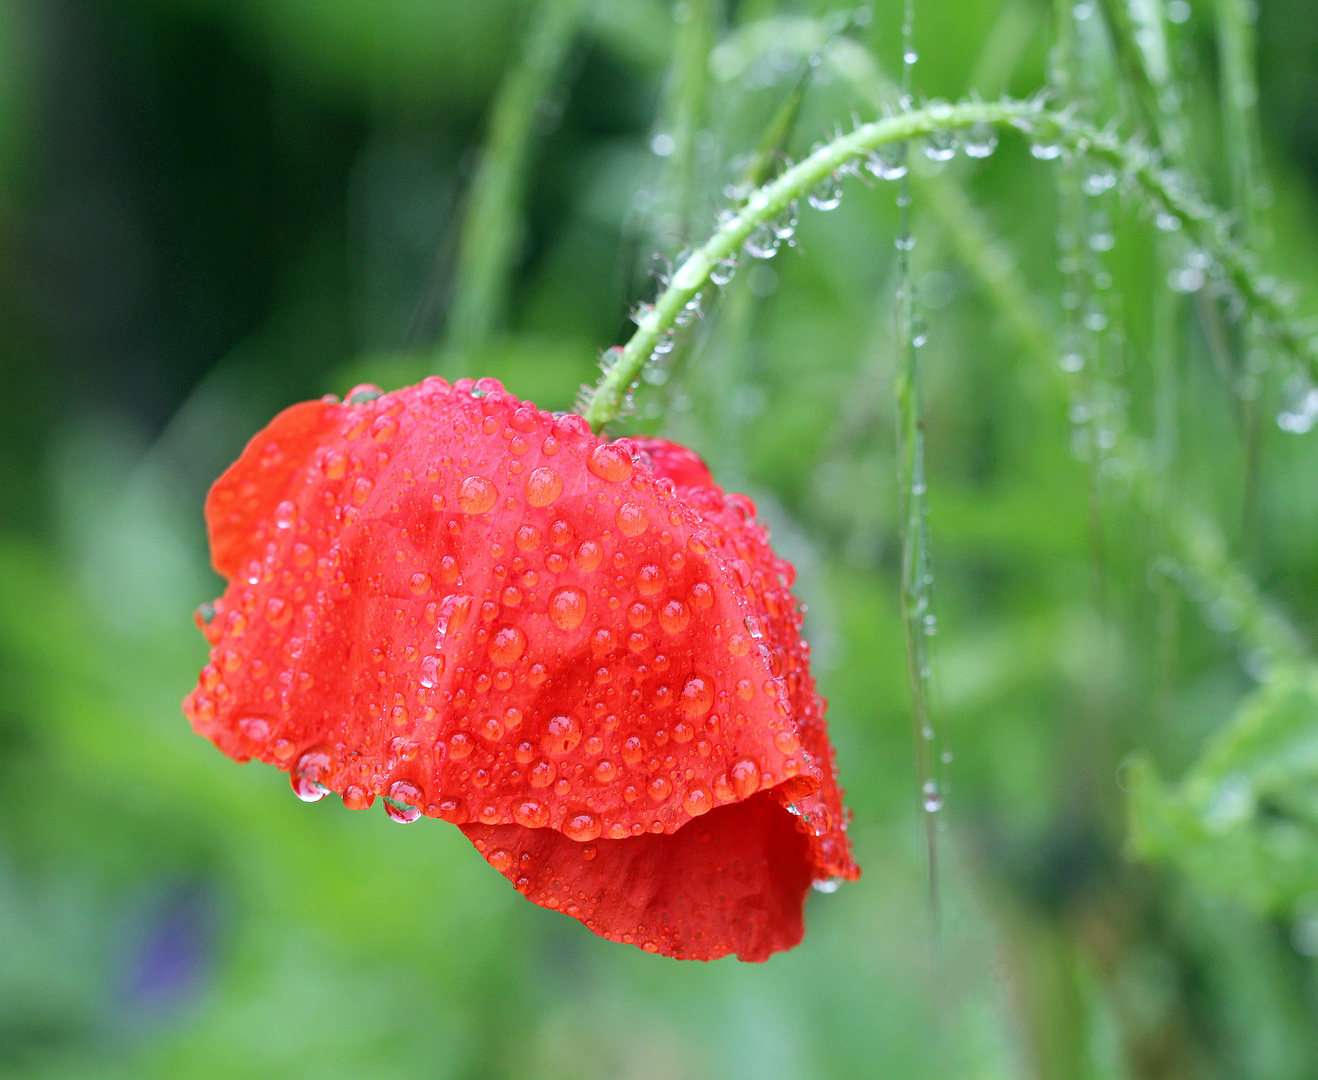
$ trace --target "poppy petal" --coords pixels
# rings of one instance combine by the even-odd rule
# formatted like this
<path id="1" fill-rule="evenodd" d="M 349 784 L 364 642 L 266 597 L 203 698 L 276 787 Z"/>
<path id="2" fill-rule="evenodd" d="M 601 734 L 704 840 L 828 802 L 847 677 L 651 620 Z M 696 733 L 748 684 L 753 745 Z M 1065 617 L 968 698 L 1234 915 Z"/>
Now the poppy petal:
<path id="1" fill-rule="evenodd" d="M 801 881 L 859 874 L 848 854 L 840 792 L 791 588 L 792 568 L 774 555 L 749 499 L 714 488 L 699 457 L 669 442 L 602 442 L 578 416 L 553 416 L 504 392 L 497 381 L 429 381 L 391 394 L 355 392 L 345 404 L 313 403 L 283 412 L 218 482 L 207 505 L 214 552 L 231 583 L 203 627 L 214 648 L 185 709 L 196 730 L 238 761 L 254 757 L 289 771 L 294 790 L 306 800 L 335 791 L 353 808 L 383 797 L 395 821 L 435 816 L 456 824 L 525 833 L 516 849 L 572 864 L 569 845 L 606 841 L 620 852 L 594 861 L 601 879 L 643 862 L 691 823 L 766 794 L 753 811 L 719 814 L 713 857 L 726 867 L 739 836 L 763 880 L 732 893 L 741 909 L 712 921 L 707 936 L 651 934 L 659 949 L 677 956 L 757 955 L 799 936 Z M 592 925 L 607 937 L 636 936 L 653 903 L 593 905 Z M 667 891 L 680 872 L 649 873 L 660 902 L 682 907 Z M 785 829 L 804 840 L 777 846 L 774 860 L 752 856 Z M 776 912 L 771 930 L 750 916 L 769 908 Z M 691 859 L 691 833 L 670 846 Z M 527 894 L 547 906 L 552 896 L 533 887 Z"/>

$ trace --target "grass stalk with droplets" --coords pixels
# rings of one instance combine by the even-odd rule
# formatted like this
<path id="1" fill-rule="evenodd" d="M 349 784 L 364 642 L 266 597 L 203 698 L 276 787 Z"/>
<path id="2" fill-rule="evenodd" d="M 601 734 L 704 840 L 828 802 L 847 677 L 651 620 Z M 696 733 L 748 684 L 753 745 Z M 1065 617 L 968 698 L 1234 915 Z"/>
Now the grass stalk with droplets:
<path id="1" fill-rule="evenodd" d="M 516 256 L 522 222 L 521 197 L 535 130 L 546 102 L 551 98 L 566 58 L 589 7 L 589 0 L 546 0 L 533 8 L 518 62 L 509 70 L 494 103 L 487 140 L 471 187 L 458 244 L 453 295 L 446 331 L 446 353 L 460 353 L 481 348 L 497 329 L 505 306 L 508 276 Z"/>

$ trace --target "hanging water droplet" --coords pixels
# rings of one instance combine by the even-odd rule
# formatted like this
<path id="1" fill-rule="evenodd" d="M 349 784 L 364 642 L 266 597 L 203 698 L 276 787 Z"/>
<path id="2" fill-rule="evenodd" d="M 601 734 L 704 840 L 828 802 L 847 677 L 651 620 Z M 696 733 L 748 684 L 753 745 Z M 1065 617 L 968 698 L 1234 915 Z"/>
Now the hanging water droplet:
<path id="1" fill-rule="evenodd" d="M 990 125 L 982 121 L 974 124 L 965 134 L 964 147 L 967 156 L 977 159 L 983 159 L 989 157 L 996 149 L 998 138 L 995 129 Z"/>
<path id="2" fill-rule="evenodd" d="M 1092 197 L 1097 197 L 1114 187 L 1117 181 L 1116 172 L 1105 166 L 1101 165 L 1094 168 L 1085 178 L 1083 182 L 1083 189 L 1086 194 Z"/>
<path id="3" fill-rule="evenodd" d="M 1277 418 L 1278 426 L 1284 431 L 1295 434 L 1303 434 L 1309 432 L 1318 420 L 1318 389 L 1306 373 L 1298 373 L 1288 381 L 1283 390 L 1283 407 Z"/>
<path id="4" fill-rule="evenodd" d="M 732 280 L 736 269 L 736 260 L 732 258 L 727 258 L 716 263 L 710 272 L 710 279 L 717 287 L 724 287 Z"/>
<path id="5" fill-rule="evenodd" d="M 762 223 L 754 229 L 745 242 L 745 249 L 752 257 L 762 259 L 772 258 L 777 252 L 779 240 L 771 225 L 767 223 Z"/>
<path id="6" fill-rule="evenodd" d="M 799 214 L 797 203 L 794 199 L 785 212 L 772 222 L 771 226 L 779 240 L 791 244 L 796 232 Z"/>
<path id="7" fill-rule="evenodd" d="M 671 334 L 666 333 L 658 338 L 654 344 L 652 352 L 657 355 L 661 356 L 671 353 L 675 345 L 675 341 Z"/>
<path id="8" fill-rule="evenodd" d="M 959 145 L 959 141 L 955 133 L 949 130 L 932 132 L 925 139 L 924 150 L 926 157 L 933 162 L 941 163 L 951 160 L 955 155 Z"/>
<path id="9" fill-rule="evenodd" d="M 1205 273 L 1200 269 L 1193 266 L 1187 266 L 1171 271 L 1168 276 L 1169 287 L 1174 291 L 1182 293 L 1195 293 L 1205 285 Z"/>
<path id="10" fill-rule="evenodd" d="M 943 807 L 943 800 L 936 783 L 931 780 L 925 782 L 922 789 L 924 809 L 931 814 L 937 812 Z"/>
<path id="11" fill-rule="evenodd" d="M 918 62 L 919 58 L 918 52 L 913 49 L 907 49 L 903 55 L 903 63 L 908 66 L 912 66 Z"/>
<path id="12" fill-rule="evenodd" d="M 837 891 L 841 882 L 841 878 L 831 878 L 827 879 L 817 879 L 812 882 L 812 886 L 815 891 L 826 894 L 831 894 Z"/>
<path id="13" fill-rule="evenodd" d="M 828 211 L 838 207 L 842 200 L 842 190 L 841 185 L 836 176 L 829 176 L 820 182 L 807 196 L 809 204 L 817 210 Z"/>
<path id="14" fill-rule="evenodd" d="M 1047 161 L 1056 159 L 1061 156 L 1062 148 L 1060 143 L 1045 138 L 1041 138 L 1031 143 L 1031 155 L 1037 159 Z"/>
<path id="15" fill-rule="evenodd" d="M 1103 230 L 1092 233 L 1089 237 L 1087 242 L 1090 249 L 1096 252 L 1105 252 L 1111 250 L 1115 245 L 1115 237 L 1110 231 Z"/>
<path id="16" fill-rule="evenodd" d="M 633 323 L 640 325 L 653 314 L 654 308 L 653 304 L 644 302 L 637 304 L 632 311 L 630 316 Z"/>
<path id="17" fill-rule="evenodd" d="M 1071 352 L 1063 355 L 1059 361 L 1059 365 L 1063 371 L 1070 373 L 1076 373 L 1083 369 L 1085 362 L 1084 356 L 1076 352 Z"/>
<path id="18" fill-rule="evenodd" d="M 1165 232 L 1171 232 L 1179 230 L 1182 226 L 1182 220 L 1178 215 L 1165 211 L 1159 211 L 1155 216 L 1155 224 L 1158 229 Z"/>
<path id="19" fill-rule="evenodd" d="M 869 154 L 866 159 L 865 166 L 875 177 L 884 180 L 897 180 L 907 174 L 907 166 L 906 162 L 907 148 L 905 142 L 886 146 Z"/>

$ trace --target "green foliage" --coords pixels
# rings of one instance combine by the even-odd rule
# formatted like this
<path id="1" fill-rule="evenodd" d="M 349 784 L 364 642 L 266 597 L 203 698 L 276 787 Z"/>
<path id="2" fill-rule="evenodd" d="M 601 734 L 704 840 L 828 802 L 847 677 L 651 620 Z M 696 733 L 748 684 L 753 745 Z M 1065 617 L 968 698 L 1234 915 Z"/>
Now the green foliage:
<path id="1" fill-rule="evenodd" d="M 1309 666 L 1285 669 L 1252 693 L 1174 789 L 1160 781 L 1148 760 L 1135 760 L 1127 771 L 1133 844 L 1142 856 L 1170 861 L 1210 890 L 1238 900 L 1261 913 L 1291 920 L 1318 901 L 1318 671 Z"/>
<path id="2" fill-rule="evenodd" d="M 1318 976 L 1318 679 L 1307 645 L 1318 617 L 1318 450 L 1305 427 L 1318 281 L 1318 24 L 1299 0 L 1152 1 L 916 0 L 913 108 L 898 108 L 902 3 L 865 9 L 818 0 L 520 2 L 87 0 L 58 4 L 0 2 L 0 358 L 12 391 L 0 403 L 0 1076 L 61 1076 L 890 1077 L 1300 1080 L 1318 1074 L 1313 982 Z M 189 732 L 178 708 L 207 652 L 187 613 L 215 594 L 199 509 L 207 486 L 278 407 L 365 380 L 401 386 L 432 372 L 493 375 L 546 408 L 569 408 L 607 343 L 626 344 L 594 419 L 689 442 L 727 487 L 751 493 L 797 577 L 865 878 L 809 905 L 805 944 L 765 966 L 677 964 L 598 940 L 572 921 L 524 903 L 451 828 L 296 802 L 275 770 L 234 764 Z M 902 507 L 912 476 L 893 388 L 900 369 L 921 399 L 932 612 L 930 710 L 946 750 L 944 807 L 932 818 L 943 863 L 942 961 L 931 962 L 902 604 Z M 893 140 L 906 140 L 913 250 L 903 279 L 897 189 L 864 165 Z M 772 257 L 719 266 L 796 200 L 796 224 Z M 1001 122 L 991 156 L 930 161 L 924 145 L 983 138 L 978 120 Z M 928 336 L 915 371 L 893 304 L 902 283 Z M 807 193 L 842 169 L 843 201 L 825 213 Z"/>

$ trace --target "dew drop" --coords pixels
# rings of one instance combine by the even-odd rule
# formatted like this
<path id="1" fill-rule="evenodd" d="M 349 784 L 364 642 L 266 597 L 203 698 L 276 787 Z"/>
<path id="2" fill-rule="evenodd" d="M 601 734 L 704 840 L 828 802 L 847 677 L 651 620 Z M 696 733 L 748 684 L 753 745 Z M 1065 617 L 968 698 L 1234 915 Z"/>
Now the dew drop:
<path id="1" fill-rule="evenodd" d="M 350 810 L 360 810 L 367 809 L 373 805 L 375 795 L 358 785 L 349 785 L 343 790 L 342 797 L 343 805 Z"/>
<path id="2" fill-rule="evenodd" d="M 497 498 L 497 490 L 493 482 L 484 476 L 474 475 L 465 478 L 460 484 L 457 499 L 459 507 L 466 513 L 472 515 L 483 514 L 492 509 Z"/>
<path id="3" fill-rule="evenodd" d="M 700 784 L 696 784 L 688 788 L 683 800 L 683 806 L 686 812 L 693 817 L 702 815 L 713 808 L 714 802 L 712 793 L 708 787 Z"/>
<path id="4" fill-rule="evenodd" d="M 667 778 L 661 775 L 656 775 L 648 782 L 647 791 L 651 799 L 658 803 L 666 801 L 672 793 L 672 784 Z"/>
<path id="5" fill-rule="evenodd" d="M 812 207 L 821 211 L 827 211 L 837 208 L 841 203 L 843 194 L 841 185 L 837 177 L 830 175 L 818 184 L 807 196 L 807 200 Z"/>
<path id="6" fill-rule="evenodd" d="M 346 474 L 348 467 L 348 457 L 340 451 L 330 451 L 325 456 L 322 463 L 322 470 L 328 479 L 335 480 L 342 478 Z"/>
<path id="7" fill-rule="evenodd" d="M 254 742 L 264 742 L 269 738 L 270 726 L 267 720 L 261 717 L 251 716 L 238 720 L 237 725 L 243 736 Z"/>
<path id="8" fill-rule="evenodd" d="M 472 597 L 466 594 L 455 593 L 445 597 L 441 603 L 436 626 L 438 635 L 442 639 L 451 634 L 456 634 L 466 622 L 470 612 Z"/>
<path id="9" fill-rule="evenodd" d="M 290 775 L 290 781 L 293 789 L 298 798 L 305 802 L 316 802 L 324 798 L 329 789 L 321 782 L 327 775 L 330 764 L 330 756 L 328 751 L 323 749 L 313 749 L 302 754 Z"/>
<path id="10" fill-rule="evenodd" d="M 443 656 L 431 654 L 422 658 L 419 668 L 419 680 L 422 686 L 428 688 L 433 688 L 438 685 L 439 679 L 444 670 L 445 661 Z"/>
<path id="11" fill-rule="evenodd" d="M 614 519 L 619 529 L 625 536 L 632 538 L 642 535 L 649 529 L 650 523 L 648 512 L 644 507 L 638 504 L 625 502 L 618 509 Z"/>
<path id="12" fill-rule="evenodd" d="M 549 612 L 552 622 L 561 630 L 570 631 L 580 626 L 585 618 L 588 606 L 588 599 L 585 591 L 574 586 L 566 586 L 554 591 L 549 602 Z"/>
<path id="13" fill-rule="evenodd" d="M 423 794 L 417 785 L 401 779 L 392 784 L 385 800 L 385 811 L 391 820 L 404 824 L 415 822 L 422 815 L 419 805 L 423 800 Z"/>
<path id="14" fill-rule="evenodd" d="M 515 663 L 524 654 L 527 644 L 526 634 L 517 626 L 504 626 L 499 628 L 491 635 L 488 646 L 488 652 L 491 659 L 496 665 L 509 665 Z"/>
<path id="15" fill-rule="evenodd" d="M 595 475 L 607 482 L 614 483 L 625 481 L 632 475 L 633 463 L 629 454 L 622 448 L 614 444 L 599 444 L 592 449 L 587 459 L 587 468 Z"/>
<path id="16" fill-rule="evenodd" d="M 769 223 L 760 223 L 749 235 L 744 243 L 745 250 L 753 257 L 759 259 L 768 259 L 775 256 L 780 242 L 776 232 Z"/>
<path id="17" fill-rule="evenodd" d="M 514 803 L 513 816 L 518 825 L 528 828 L 543 828 L 548 824 L 549 816 L 549 810 L 546 805 L 536 800 L 528 799 Z"/>
<path id="18" fill-rule="evenodd" d="M 274 521 L 278 529 L 285 530 L 292 528 L 295 524 L 297 519 L 297 506 L 289 500 L 283 500 L 277 506 L 274 513 Z"/>
<path id="19" fill-rule="evenodd" d="M 541 744 L 546 753 L 562 756 L 576 749 L 582 738 L 581 725 L 573 715 L 560 715 L 551 718 L 547 724 Z"/>
<path id="20" fill-rule="evenodd" d="M 964 145 L 965 153 L 970 157 L 976 159 L 983 159 L 991 156 L 997 145 L 998 139 L 995 129 L 990 125 L 981 121 L 972 125 L 965 135 Z"/>
<path id="21" fill-rule="evenodd" d="M 679 699 L 679 708 L 683 715 L 689 718 L 698 718 L 708 713 L 712 707 L 714 698 L 714 689 L 711 681 L 702 675 L 694 674 L 687 678 L 682 688 Z"/>
<path id="22" fill-rule="evenodd" d="M 739 799 L 745 799 L 758 790 L 760 785 L 760 772 L 758 764 L 751 758 L 742 758 L 735 763 L 729 773 L 734 792 Z"/>
<path id="23" fill-rule="evenodd" d="M 409 587 L 411 592 L 415 595 L 423 595 L 431 590 L 432 580 L 429 574 L 424 572 L 419 572 L 412 575 L 409 581 Z"/>
<path id="24" fill-rule="evenodd" d="M 926 137 L 924 151 L 927 158 L 934 162 L 941 163 L 951 160 L 956 154 L 960 142 L 953 131 L 933 131 Z"/>
<path id="25" fill-rule="evenodd" d="M 531 471 L 526 480 L 526 492 L 527 502 L 534 507 L 546 507 L 555 502 L 561 493 L 563 485 L 562 477 L 553 469 L 542 466 Z"/>
<path id="26" fill-rule="evenodd" d="M 870 154 L 866 159 L 865 166 L 876 178 L 891 181 L 901 179 L 907 172 L 906 156 L 907 151 L 905 142 L 886 146 Z"/>
<path id="27" fill-rule="evenodd" d="M 565 820 L 562 829 L 563 834 L 569 839 L 579 843 L 585 843 L 596 839 L 600 836 L 602 829 L 599 818 L 594 813 L 583 811 L 571 815 Z"/>
<path id="28" fill-rule="evenodd" d="M 660 608 L 660 624 L 667 633 L 676 634 L 686 630 L 690 621 L 690 612 L 685 603 L 678 598 L 671 598 Z"/>

